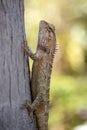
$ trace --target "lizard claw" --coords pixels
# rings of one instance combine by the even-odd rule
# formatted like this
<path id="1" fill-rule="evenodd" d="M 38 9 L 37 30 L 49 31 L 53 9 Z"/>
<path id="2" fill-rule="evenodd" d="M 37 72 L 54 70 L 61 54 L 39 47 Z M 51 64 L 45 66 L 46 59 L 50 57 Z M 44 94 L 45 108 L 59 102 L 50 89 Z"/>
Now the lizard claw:
<path id="1" fill-rule="evenodd" d="M 26 48 L 27 46 L 26 42 L 25 42 L 22 44 L 22 48 Z"/>
<path id="2" fill-rule="evenodd" d="M 33 110 L 32 106 L 28 100 L 26 100 L 26 104 L 28 111 L 32 112 Z"/>

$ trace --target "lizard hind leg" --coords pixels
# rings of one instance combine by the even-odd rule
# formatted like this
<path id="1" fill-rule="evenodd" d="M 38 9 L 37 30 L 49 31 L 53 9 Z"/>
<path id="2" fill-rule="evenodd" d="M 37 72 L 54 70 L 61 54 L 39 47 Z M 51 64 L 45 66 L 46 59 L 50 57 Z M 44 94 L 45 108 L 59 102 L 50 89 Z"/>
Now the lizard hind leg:
<path id="1" fill-rule="evenodd" d="M 42 94 L 38 94 L 36 98 L 35 99 L 31 105 L 30 103 L 27 99 L 24 104 L 23 103 L 20 109 L 23 109 L 21 110 L 26 109 L 30 112 L 31 112 L 35 111 L 40 104 L 40 103 L 42 99 Z"/>
<path id="2" fill-rule="evenodd" d="M 35 99 L 32 104 L 32 108 L 33 110 L 37 110 L 38 106 L 39 106 L 41 101 L 42 101 L 42 95 L 40 94 L 39 93 Z"/>

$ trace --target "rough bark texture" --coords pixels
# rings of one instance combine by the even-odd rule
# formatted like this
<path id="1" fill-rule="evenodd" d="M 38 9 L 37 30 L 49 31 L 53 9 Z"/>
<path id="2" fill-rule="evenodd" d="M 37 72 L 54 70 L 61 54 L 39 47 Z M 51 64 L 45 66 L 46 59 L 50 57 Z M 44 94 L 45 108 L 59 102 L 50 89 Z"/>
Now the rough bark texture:
<path id="1" fill-rule="evenodd" d="M 24 54 L 24 52 L 22 48 L 21 49 L 21 45 L 25 39 L 24 24 L 24 9 L 23 5 L 24 5 L 23 0 L 0 0 L 0 130 L 35 130 L 35 129 L 34 125 L 29 116 L 27 110 L 22 111 L 20 108 L 21 104 L 26 100 L 24 99 L 31 99 L 30 95 L 29 82 L 29 73 L 28 62 L 27 58 Z"/>

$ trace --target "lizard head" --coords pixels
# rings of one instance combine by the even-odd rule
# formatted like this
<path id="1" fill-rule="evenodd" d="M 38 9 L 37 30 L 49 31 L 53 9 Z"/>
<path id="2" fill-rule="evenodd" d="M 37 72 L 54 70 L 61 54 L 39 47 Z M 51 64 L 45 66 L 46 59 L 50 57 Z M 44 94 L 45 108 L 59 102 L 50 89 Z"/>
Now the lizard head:
<path id="1" fill-rule="evenodd" d="M 40 48 L 49 54 L 54 54 L 55 49 L 56 45 L 55 29 L 55 28 L 52 24 L 48 23 L 47 22 L 42 20 L 41 22 L 40 20 L 39 31 L 38 45 L 38 48 Z"/>

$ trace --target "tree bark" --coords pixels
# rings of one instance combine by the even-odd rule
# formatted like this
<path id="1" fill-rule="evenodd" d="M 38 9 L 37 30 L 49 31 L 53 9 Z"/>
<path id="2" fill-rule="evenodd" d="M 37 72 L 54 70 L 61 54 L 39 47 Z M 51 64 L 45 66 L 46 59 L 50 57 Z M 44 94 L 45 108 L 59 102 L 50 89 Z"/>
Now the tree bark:
<path id="1" fill-rule="evenodd" d="M 24 1 L 22 0 L 0 0 L 0 130 L 34 130 L 36 129 L 34 124 L 29 116 L 27 110 L 20 110 L 21 104 L 23 104 L 26 99 L 30 100 L 31 102 L 31 96 L 29 82 L 29 73 L 28 60 L 24 53 L 23 48 L 22 50 L 21 44 L 26 40 L 25 36 L 24 23 Z"/>

